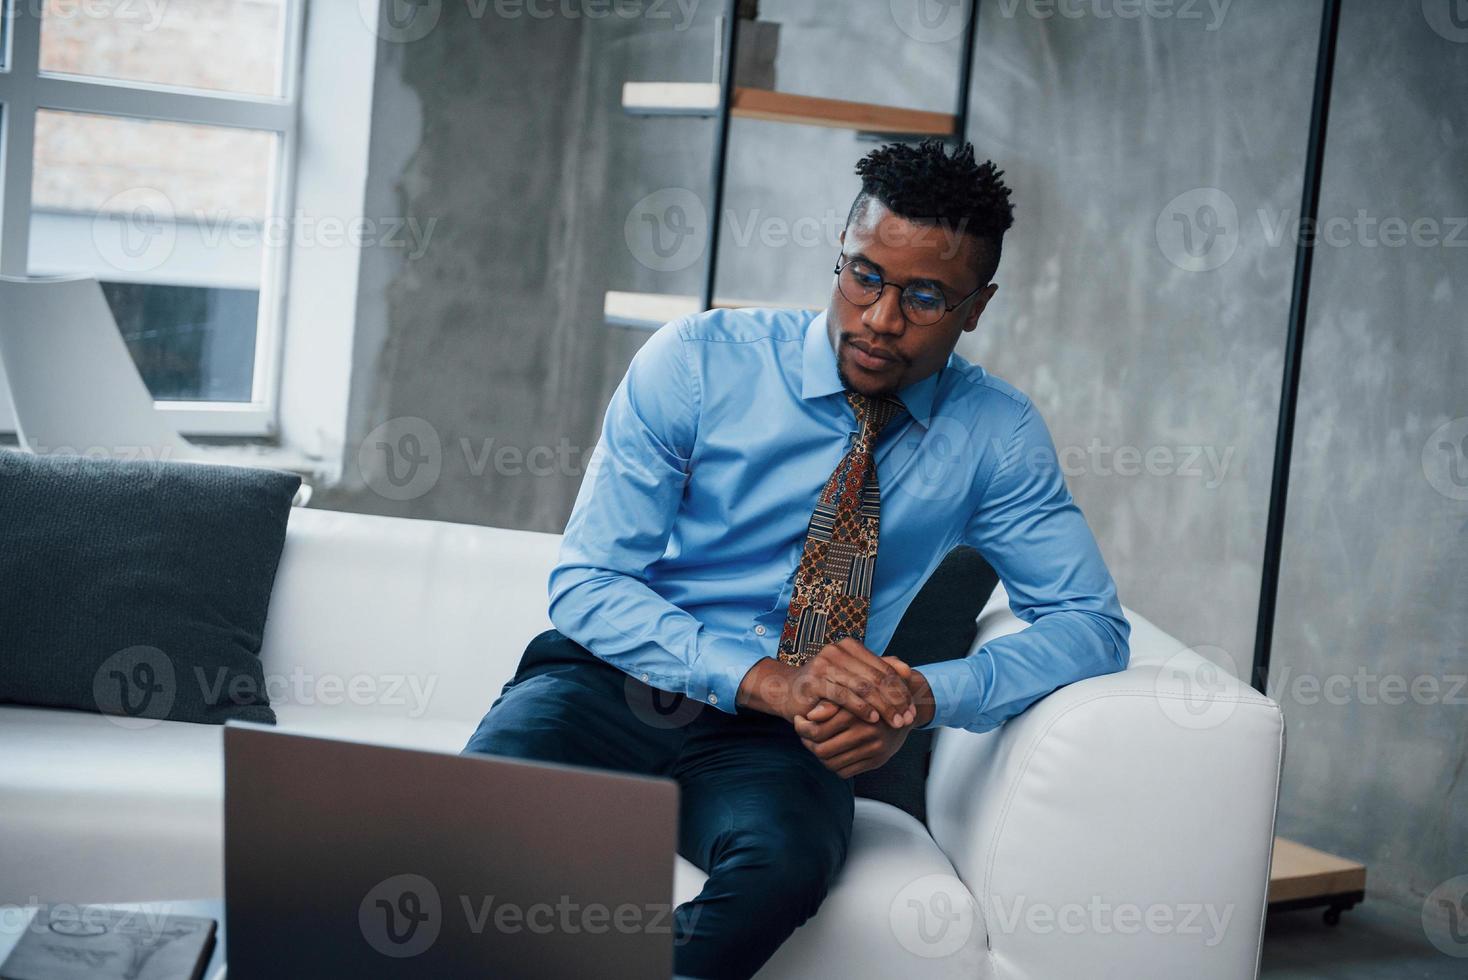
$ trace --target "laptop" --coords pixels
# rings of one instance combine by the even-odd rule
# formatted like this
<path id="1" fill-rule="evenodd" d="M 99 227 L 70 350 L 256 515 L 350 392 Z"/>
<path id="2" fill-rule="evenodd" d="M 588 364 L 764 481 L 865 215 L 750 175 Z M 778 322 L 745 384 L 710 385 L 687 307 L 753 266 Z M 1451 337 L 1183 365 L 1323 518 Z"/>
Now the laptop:
<path id="1" fill-rule="evenodd" d="M 461 756 L 284 732 L 270 727 L 230 722 L 225 729 L 225 929 L 230 980 L 297 976 L 530 978 L 591 976 L 633 980 L 672 976 L 673 876 L 679 789 L 673 780 L 489 756 Z"/>

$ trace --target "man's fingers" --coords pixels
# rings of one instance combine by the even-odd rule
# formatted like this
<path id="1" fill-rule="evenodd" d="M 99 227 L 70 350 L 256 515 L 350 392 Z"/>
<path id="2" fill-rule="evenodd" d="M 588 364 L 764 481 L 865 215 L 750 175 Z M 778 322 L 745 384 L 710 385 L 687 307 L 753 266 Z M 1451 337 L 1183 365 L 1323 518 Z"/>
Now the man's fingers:
<path id="1" fill-rule="evenodd" d="M 853 729 L 849 729 L 823 741 L 817 740 L 807 740 L 813 743 L 814 748 L 809 748 L 816 756 L 824 761 L 850 752 L 868 744 L 868 737 L 866 732 Z"/>
<path id="2" fill-rule="evenodd" d="M 879 712 L 886 721 L 895 727 L 900 726 L 899 717 L 911 707 L 911 693 L 906 682 L 894 671 L 884 674 L 878 672 L 862 661 L 839 650 L 825 656 L 824 675 L 829 679 L 846 686 Z M 874 720 L 863 713 L 867 720 Z"/>
<path id="3" fill-rule="evenodd" d="M 838 773 L 842 769 L 851 765 L 868 761 L 878 753 L 880 748 L 874 748 L 864 743 L 845 751 L 824 754 L 819 756 L 828 769 Z"/>
<path id="4" fill-rule="evenodd" d="M 822 723 L 835 717 L 841 710 L 837 704 L 827 700 L 822 700 L 805 715 L 809 720 L 816 723 Z"/>
<path id="5" fill-rule="evenodd" d="M 852 713 L 848 712 L 822 722 L 812 722 L 808 716 L 798 717 L 793 726 L 799 735 L 817 742 L 822 742 L 849 728 L 854 723 L 858 721 Z"/>
<path id="6" fill-rule="evenodd" d="M 895 725 L 895 716 L 911 707 L 911 692 L 907 684 L 906 676 L 892 661 L 902 663 L 895 658 L 879 657 L 854 638 L 847 637 L 831 645 L 841 656 L 841 665 L 850 673 L 859 672 L 876 686 L 876 697 L 867 699 L 886 702 L 880 706 L 889 722 Z M 902 666 L 910 675 L 911 669 L 903 662 Z M 885 709 L 889 705 L 893 708 L 890 712 Z"/>

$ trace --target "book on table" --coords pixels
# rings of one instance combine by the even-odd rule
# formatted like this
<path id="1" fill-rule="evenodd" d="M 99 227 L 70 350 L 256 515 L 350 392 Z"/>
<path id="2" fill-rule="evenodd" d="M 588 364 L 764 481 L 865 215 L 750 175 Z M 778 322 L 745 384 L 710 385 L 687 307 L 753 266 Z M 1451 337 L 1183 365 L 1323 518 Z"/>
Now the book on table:
<path id="1" fill-rule="evenodd" d="M 0 980 L 198 980 L 206 966 L 218 927 L 214 919 L 149 911 L 145 909 L 121 909 L 98 906 L 55 906 L 40 908 L 0 969 Z"/>

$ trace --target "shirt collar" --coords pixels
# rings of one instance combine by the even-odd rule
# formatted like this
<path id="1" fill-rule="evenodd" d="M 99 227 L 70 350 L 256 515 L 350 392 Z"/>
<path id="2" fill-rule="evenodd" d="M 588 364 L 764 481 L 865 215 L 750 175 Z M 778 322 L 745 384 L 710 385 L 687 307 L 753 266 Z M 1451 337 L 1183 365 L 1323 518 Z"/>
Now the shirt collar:
<path id="1" fill-rule="evenodd" d="M 838 373 L 836 358 L 827 333 L 827 314 L 823 311 L 814 317 L 807 326 L 803 351 L 802 394 L 803 399 L 813 399 L 837 393 L 844 389 Z M 899 389 L 895 394 L 914 419 L 925 426 L 929 423 L 939 383 L 943 373 L 942 369 L 932 375 Z"/>

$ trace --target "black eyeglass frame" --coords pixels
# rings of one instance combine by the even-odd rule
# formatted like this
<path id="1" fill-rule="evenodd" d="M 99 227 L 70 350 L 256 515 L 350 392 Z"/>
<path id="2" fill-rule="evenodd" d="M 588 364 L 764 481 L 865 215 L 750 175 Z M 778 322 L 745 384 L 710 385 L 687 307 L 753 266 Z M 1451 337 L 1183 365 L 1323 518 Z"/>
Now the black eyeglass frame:
<path id="1" fill-rule="evenodd" d="M 863 308 L 875 305 L 880 301 L 888 286 L 899 287 L 899 309 L 905 321 L 916 327 L 927 327 L 934 326 L 950 313 L 973 297 L 991 283 L 983 283 L 959 300 L 951 305 L 946 304 L 946 298 L 940 286 L 934 284 L 932 288 L 936 289 L 945 302 L 942 313 L 935 319 L 928 323 L 915 322 L 908 315 L 901 301 L 901 297 L 912 284 L 904 285 L 884 279 L 879 274 L 880 286 L 876 294 L 870 302 L 862 303 L 853 300 L 840 289 L 840 275 L 843 269 L 856 261 L 862 261 L 865 265 L 872 266 L 869 261 L 856 257 L 848 257 L 842 252 L 833 271 L 837 278 L 837 287 L 843 297 L 854 305 Z"/>

